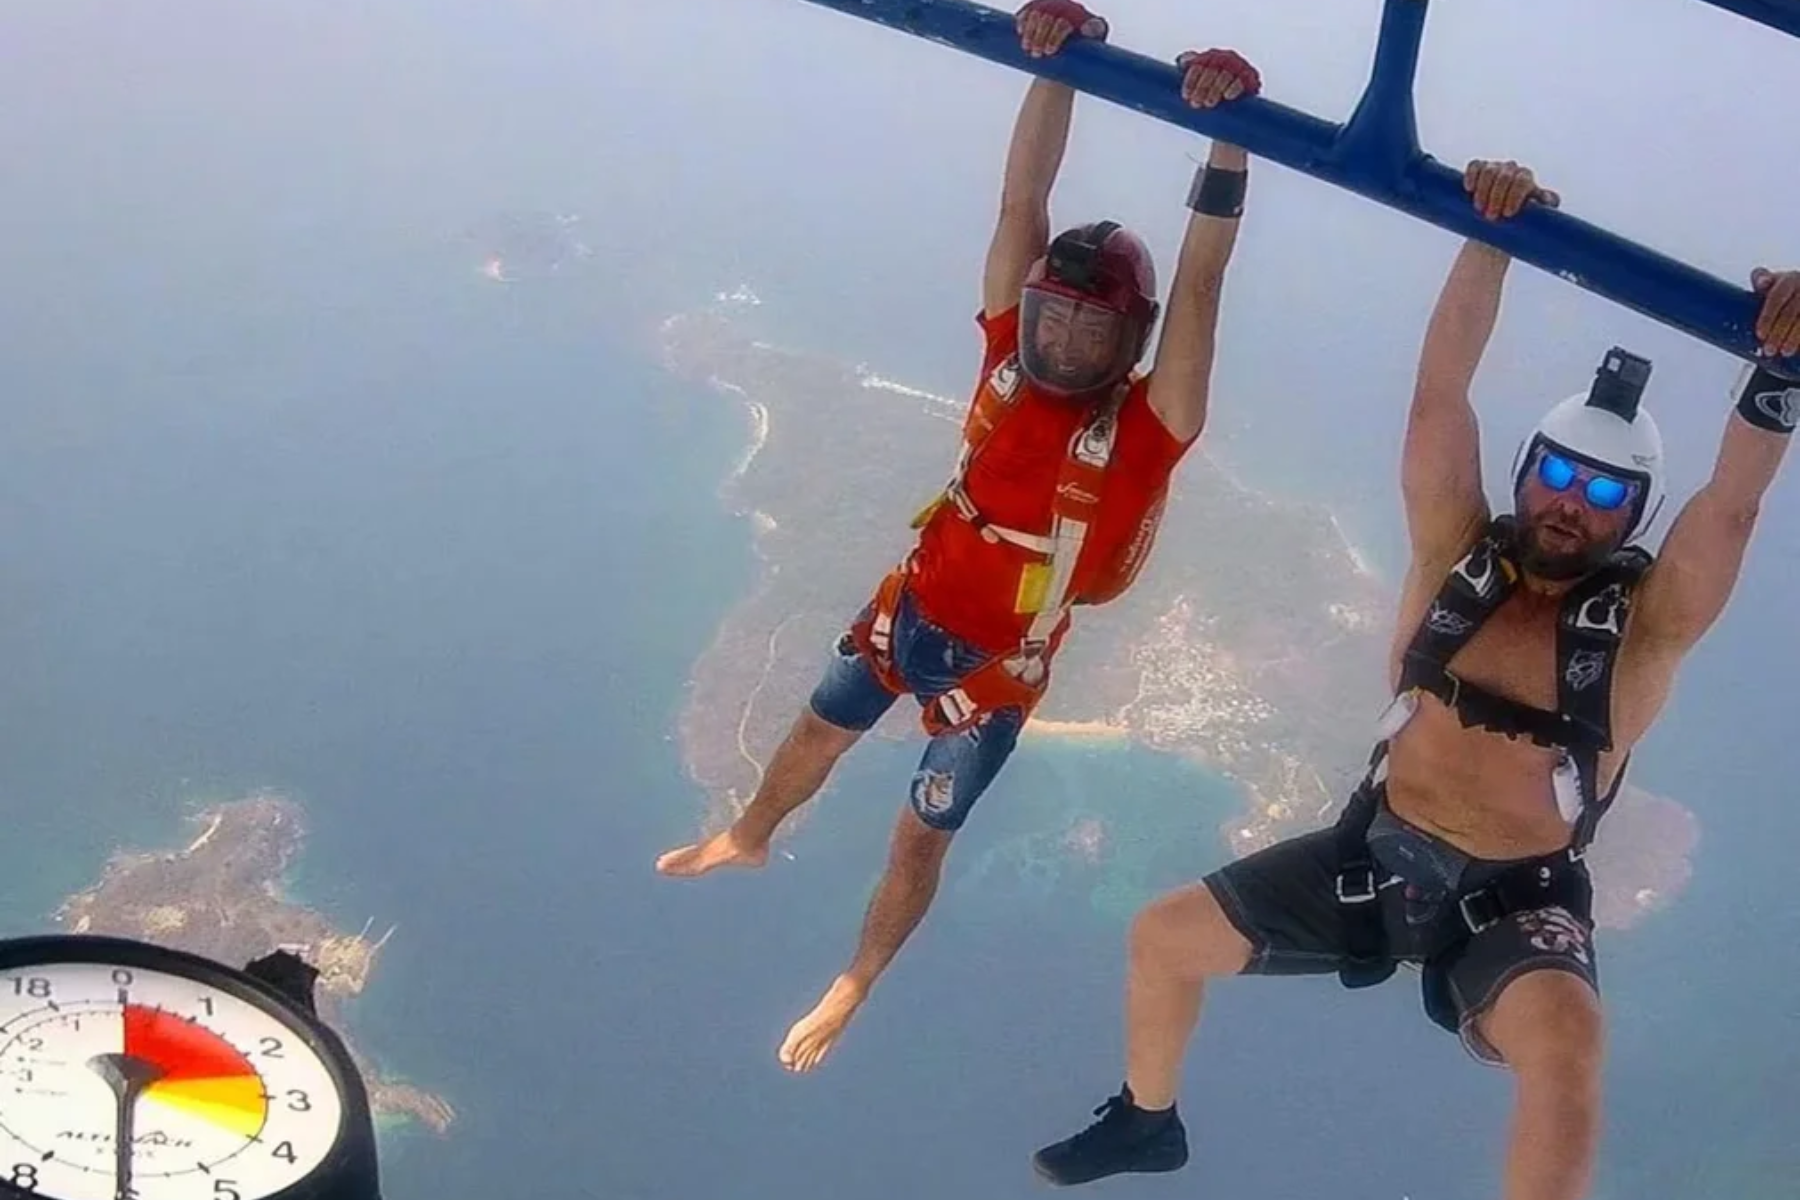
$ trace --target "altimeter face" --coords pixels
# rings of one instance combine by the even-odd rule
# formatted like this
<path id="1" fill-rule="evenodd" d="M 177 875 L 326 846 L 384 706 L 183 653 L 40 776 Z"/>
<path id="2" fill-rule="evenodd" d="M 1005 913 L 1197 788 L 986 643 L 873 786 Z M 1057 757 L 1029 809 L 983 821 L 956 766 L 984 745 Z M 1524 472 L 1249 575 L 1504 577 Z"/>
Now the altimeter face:
<path id="1" fill-rule="evenodd" d="M 81 962 L 0 970 L 0 1184 L 55 1200 L 251 1200 L 277 1193 L 311 1174 L 335 1146 L 343 1121 L 343 1105 L 332 1073 L 302 1035 L 273 1013 L 206 982 L 152 970 Z"/>

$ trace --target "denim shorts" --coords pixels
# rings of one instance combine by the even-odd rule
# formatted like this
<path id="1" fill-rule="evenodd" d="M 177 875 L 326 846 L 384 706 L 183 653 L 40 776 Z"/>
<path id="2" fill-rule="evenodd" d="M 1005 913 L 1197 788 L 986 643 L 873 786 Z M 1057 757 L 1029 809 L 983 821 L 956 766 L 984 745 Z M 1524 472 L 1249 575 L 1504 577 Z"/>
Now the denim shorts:
<path id="1" fill-rule="evenodd" d="M 967 729 L 935 735 L 929 740 L 911 783 L 910 803 L 919 820 L 932 828 L 951 832 L 961 827 L 977 799 L 986 790 L 1012 752 L 1023 723 L 1023 713 L 1014 706 L 986 713 Z M 954 687 L 991 657 L 922 618 L 909 595 L 902 593 L 895 617 L 891 643 L 895 669 L 905 688 L 923 706 Z M 839 639 L 809 702 L 814 713 L 831 725 L 863 732 L 875 725 L 899 697 L 885 687 L 846 631 Z M 872 601 L 856 619 L 866 619 L 872 609 Z"/>

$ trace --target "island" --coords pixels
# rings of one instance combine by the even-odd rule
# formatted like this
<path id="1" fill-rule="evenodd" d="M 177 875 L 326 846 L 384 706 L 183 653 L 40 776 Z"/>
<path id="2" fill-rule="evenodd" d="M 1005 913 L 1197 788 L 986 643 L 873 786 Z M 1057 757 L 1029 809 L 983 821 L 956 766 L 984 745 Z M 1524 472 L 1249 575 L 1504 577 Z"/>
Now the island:
<path id="1" fill-rule="evenodd" d="M 1257 492 L 1235 475 L 1208 438 L 1178 469 L 1155 552 L 1133 589 L 1111 605 L 1079 609 L 1028 736 L 1119 738 L 1186 758 L 1240 785 L 1244 806 L 1219 832 L 1232 854 L 1244 854 L 1333 819 L 1367 763 L 1383 706 L 1394 589 L 1364 563 L 1330 510 Z M 706 795 L 703 829 L 722 828 L 755 791 L 766 759 L 802 706 L 835 638 L 912 541 L 909 519 L 934 493 L 950 467 L 968 399 L 934 395 L 862 366 L 775 345 L 756 334 L 756 293 L 742 287 L 659 323 L 654 348 L 667 372 L 710 388 L 740 409 L 749 423 L 746 449 L 720 486 L 720 499 L 748 519 L 760 568 L 753 586 L 726 615 L 693 667 L 677 729 L 686 769 Z M 1685 885 L 1696 826 L 1684 808 L 1627 784 L 1593 855 L 1601 921 L 1617 928 L 1669 902 Z M 917 706 L 902 702 L 873 731 L 884 738 L 918 735 Z M 1087 828 L 1072 844 L 1090 847 L 1105 836 Z M 971 326 L 970 362 L 979 361 L 979 342 Z"/>
<path id="2" fill-rule="evenodd" d="M 475 252 L 482 277 L 499 284 L 545 279 L 563 272 L 593 255 L 593 248 L 580 238 L 580 214 L 533 211 L 500 211 L 481 218 L 463 232 L 462 241 Z"/>
<path id="3" fill-rule="evenodd" d="M 278 949 L 297 955 L 320 972 L 314 993 L 317 1016 L 343 1035 L 342 1001 L 366 990 L 379 952 L 394 930 L 370 941 L 368 925 L 357 935 L 336 930 L 322 915 L 284 900 L 279 884 L 305 838 L 303 811 L 285 796 L 264 792 L 206 809 L 191 816 L 198 832 L 184 849 L 115 853 L 98 883 L 68 898 L 53 916 L 63 932 L 126 937 L 193 953 L 237 969 Z M 443 1136 L 456 1116 L 449 1103 L 407 1083 L 382 1077 L 367 1057 L 345 1039 L 368 1090 L 374 1115 L 385 1125 L 417 1123 Z"/>

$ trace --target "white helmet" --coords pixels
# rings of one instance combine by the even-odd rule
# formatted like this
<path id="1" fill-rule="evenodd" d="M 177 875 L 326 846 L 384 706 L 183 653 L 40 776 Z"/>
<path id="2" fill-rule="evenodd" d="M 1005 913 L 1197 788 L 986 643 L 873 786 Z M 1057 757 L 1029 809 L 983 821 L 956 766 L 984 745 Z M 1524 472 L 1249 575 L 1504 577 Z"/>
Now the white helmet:
<path id="1" fill-rule="evenodd" d="M 1650 361 L 1615 346 L 1608 352 L 1589 391 L 1566 398 L 1549 410 L 1530 434 L 1521 441 L 1513 465 L 1513 485 L 1515 497 L 1541 445 L 1573 460 L 1639 485 L 1621 545 L 1639 542 L 1657 518 L 1665 498 L 1664 444 L 1657 423 L 1638 403 L 1651 370 Z"/>

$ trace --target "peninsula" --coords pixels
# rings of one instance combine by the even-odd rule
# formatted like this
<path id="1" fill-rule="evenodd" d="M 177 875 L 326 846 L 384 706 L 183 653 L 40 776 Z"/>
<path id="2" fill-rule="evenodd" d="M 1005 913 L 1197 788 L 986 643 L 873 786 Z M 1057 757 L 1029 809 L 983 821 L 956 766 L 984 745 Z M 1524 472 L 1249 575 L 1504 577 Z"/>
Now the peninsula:
<path id="1" fill-rule="evenodd" d="M 294 802 L 273 793 L 260 793 L 198 812 L 192 818 L 197 833 L 183 850 L 116 852 L 98 883 L 68 898 L 54 916 L 62 932 L 127 937 L 193 953 L 237 969 L 280 948 L 295 954 L 319 970 L 314 1000 L 319 1017 L 344 1036 L 343 1000 L 360 994 L 367 988 L 380 950 L 393 929 L 370 941 L 368 926 L 355 935 L 342 932 L 317 913 L 283 899 L 280 882 L 304 840 L 303 812 Z M 361 1051 L 346 1038 L 378 1119 L 419 1123 L 443 1135 L 456 1116 L 450 1104 L 410 1084 L 383 1078 Z"/>

